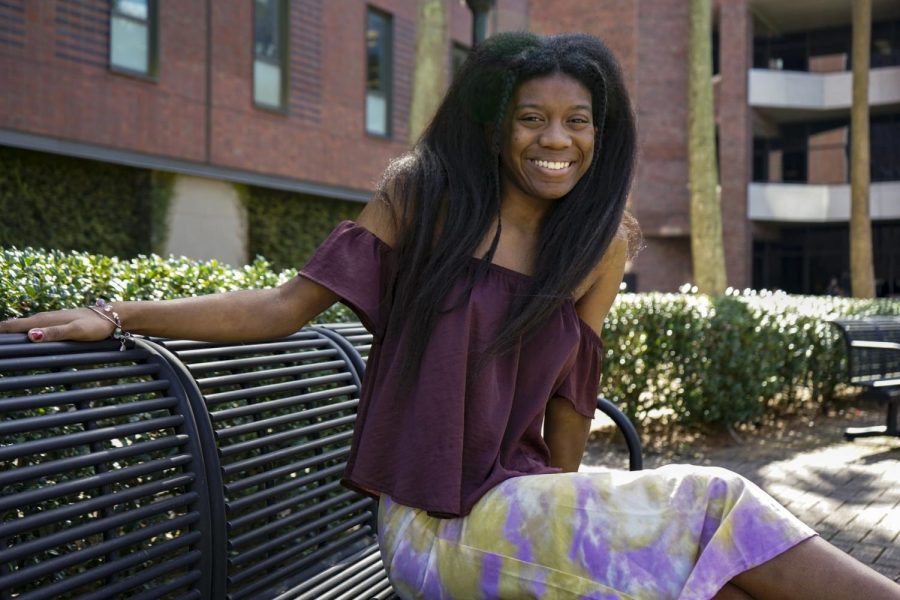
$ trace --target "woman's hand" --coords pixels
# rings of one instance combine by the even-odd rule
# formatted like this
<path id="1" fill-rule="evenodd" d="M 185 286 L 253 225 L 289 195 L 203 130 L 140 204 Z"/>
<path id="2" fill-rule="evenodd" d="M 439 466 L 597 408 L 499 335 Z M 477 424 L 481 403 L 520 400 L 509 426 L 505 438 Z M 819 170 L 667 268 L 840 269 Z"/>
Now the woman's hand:
<path id="1" fill-rule="evenodd" d="M 108 338 L 115 328 L 114 324 L 106 320 L 88 308 L 73 309 L 39 313 L 29 317 L 4 321 L 0 322 L 0 333 L 27 333 L 30 340 L 34 342 L 43 342 L 64 340 L 85 341 L 96 341 Z"/>

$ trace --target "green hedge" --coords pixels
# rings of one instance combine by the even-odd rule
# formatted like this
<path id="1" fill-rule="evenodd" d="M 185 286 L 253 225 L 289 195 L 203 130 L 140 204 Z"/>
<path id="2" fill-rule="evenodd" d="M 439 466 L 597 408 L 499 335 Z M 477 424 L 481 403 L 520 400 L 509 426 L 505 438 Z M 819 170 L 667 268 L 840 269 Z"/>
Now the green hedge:
<path id="1" fill-rule="evenodd" d="M 322 198 L 296 193 L 251 186 L 238 186 L 240 197 L 247 211 L 248 251 L 249 256 L 265 256 L 275 268 L 297 268 L 304 265 L 313 252 L 339 222 L 346 219 L 355 219 L 363 207 L 362 203 Z"/>
<path id="2" fill-rule="evenodd" d="M 682 424 L 748 422 L 756 419 L 767 411 L 789 412 L 810 399 L 821 402 L 831 399 L 835 386 L 844 380 L 846 355 L 838 330 L 828 322 L 835 318 L 879 314 L 900 314 L 900 302 L 891 299 L 859 300 L 826 296 L 793 296 L 782 293 L 760 292 L 731 293 L 722 297 L 710 297 L 689 292 L 678 294 L 621 294 L 605 323 L 604 337 L 606 353 L 601 393 L 617 403 L 634 421 L 665 414 Z"/>
<path id="3" fill-rule="evenodd" d="M 716 298 L 689 293 L 675 294 L 621 294 L 607 319 L 604 335 L 606 358 L 600 392 L 620 405 L 637 422 L 660 414 L 684 424 L 750 422 L 768 411 L 789 411 L 808 400 L 827 401 L 845 374 L 845 353 L 837 331 L 828 321 L 843 316 L 882 314 L 900 315 L 900 300 L 858 300 L 834 297 L 792 296 L 781 293 L 733 293 Z M 161 299 L 239 289 L 274 286 L 294 275 L 295 268 L 276 272 L 261 257 L 242 269 L 232 269 L 217 262 L 143 256 L 127 260 L 67 251 L 0 250 L 0 318 L 25 315 L 44 310 L 84 306 L 99 296 L 114 299 Z M 337 304 L 318 318 L 319 322 L 356 320 L 351 311 Z"/>
<path id="4" fill-rule="evenodd" d="M 77 252 L 22 250 L 12 248 L 0 250 L 0 319 L 25 316 L 39 311 L 78 307 L 93 303 L 96 298 L 143 300 L 157 300 L 252 288 L 273 287 L 295 275 L 296 269 L 273 272 L 270 264 L 261 258 L 242 268 L 231 268 L 214 260 L 202 262 L 172 257 L 165 259 L 155 255 L 144 255 L 128 260 Z M 336 305 L 320 316 L 317 322 L 353 321 L 356 317 L 342 305 Z"/>
<path id="5" fill-rule="evenodd" d="M 167 228 L 165 221 L 175 175 L 98 162 L 0 146 L 0 245 L 4 247 L 37 247 L 85 251 L 114 256 L 132 257 L 142 253 L 162 252 Z"/>

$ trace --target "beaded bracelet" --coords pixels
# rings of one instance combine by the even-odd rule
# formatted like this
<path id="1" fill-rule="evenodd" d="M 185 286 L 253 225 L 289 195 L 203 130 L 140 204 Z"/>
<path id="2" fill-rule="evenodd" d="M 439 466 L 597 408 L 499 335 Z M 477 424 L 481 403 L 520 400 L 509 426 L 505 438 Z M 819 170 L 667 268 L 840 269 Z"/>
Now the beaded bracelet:
<path id="1" fill-rule="evenodd" d="M 123 330 L 121 320 L 117 312 L 114 311 L 112 304 L 101 298 L 96 300 L 95 305 L 86 307 L 90 310 L 111 323 L 115 326 L 112 335 L 113 338 L 121 342 L 120 351 L 126 350 L 126 341 L 130 346 L 133 335 L 129 332 Z"/>

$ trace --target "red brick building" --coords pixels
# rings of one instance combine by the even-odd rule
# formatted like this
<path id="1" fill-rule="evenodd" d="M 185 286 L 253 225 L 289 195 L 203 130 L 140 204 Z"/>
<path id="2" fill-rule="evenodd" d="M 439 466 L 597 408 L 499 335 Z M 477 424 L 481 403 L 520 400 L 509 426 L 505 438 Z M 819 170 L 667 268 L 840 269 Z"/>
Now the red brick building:
<path id="1" fill-rule="evenodd" d="M 0 145 L 177 173 L 174 222 L 186 226 L 170 235 L 170 251 L 244 261 L 241 210 L 230 184 L 243 183 L 298 192 L 305 198 L 365 201 L 386 163 L 407 148 L 417 0 L 272 0 L 163 3 L 156 0 L 5 0 L 0 13 Z M 737 287 L 777 287 L 797 292 L 821 292 L 828 279 L 847 270 L 850 6 L 842 0 L 716 0 L 714 55 L 722 207 L 729 283 Z M 687 167 L 687 1 L 674 0 L 498 0 L 489 17 L 489 30 L 586 31 L 604 37 L 623 63 L 638 117 L 641 156 L 631 203 L 648 243 L 631 268 L 638 290 L 672 290 L 691 279 Z M 871 78 L 873 214 L 876 246 L 876 273 L 883 294 L 900 294 L 900 18 L 900 5 L 889 0 L 875 0 Z M 447 70 L 470 43 L 472 20 L 464 1 L 445 0 L 449 26 Z"/>

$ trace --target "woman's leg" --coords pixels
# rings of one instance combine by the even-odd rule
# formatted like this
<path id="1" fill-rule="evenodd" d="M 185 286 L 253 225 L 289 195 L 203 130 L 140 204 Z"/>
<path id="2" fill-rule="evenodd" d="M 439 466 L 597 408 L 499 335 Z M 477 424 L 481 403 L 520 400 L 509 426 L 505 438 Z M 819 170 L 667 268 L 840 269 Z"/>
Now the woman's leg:
<path id="1" fill-rule="evenodd" d="M 751 596 L 736 586 L 729 583 L 724 586 L 711 600 L 753 600 L 752 596 Z"/>
<path id="2" fill-rule="evenodd" d="M 900 600 L 900 586 L 884 576 L 851 557 L 819 537 L 814 537 L 798 544 L 774 558 L 735 577 L 732 582 L 755 598 L 770 600 L 808 598 L 817 600 L 834 599 Z"/>

